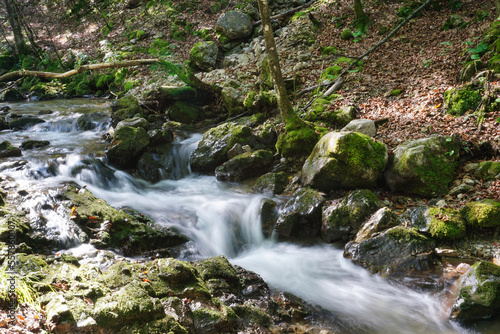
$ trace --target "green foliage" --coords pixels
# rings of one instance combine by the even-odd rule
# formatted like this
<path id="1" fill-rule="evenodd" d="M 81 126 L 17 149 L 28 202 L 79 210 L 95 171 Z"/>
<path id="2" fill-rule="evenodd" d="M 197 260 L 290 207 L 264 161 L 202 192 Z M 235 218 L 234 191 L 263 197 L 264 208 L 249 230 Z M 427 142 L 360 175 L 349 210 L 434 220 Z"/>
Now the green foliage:
<path id="1" fill-rule="evenodd" d="M 347 28 L 341 32 L 340 38 L 343 40 L 349 40 L 354 38 L 354 36 L 351 30 Z"/>
<path id="2" fill-rule="evenodd" d="M 329 81 L 336 79 L 341 72 L 342 72 L 342 68 L 340 66 L 336 65 L 335 65 L 325 69 L 320 76 L 320 81 L 330 80 Z"/>
<path id="3" fill-rule="evenodd" d="M 480 59 L 480 57 L 486 53 L 489 49 L 489 45 L 483 42 L 481 42 L 475 47 L 468 50 L 467 52 L 471 54 L 471 59 L 475 60 Z"/>
<path id="4" fill-rule="evenodd" d="M 305 11 L 300 11 L 296 13 L 295 13 L 292 17 L 290 21 L 293 22 L 300 18 L 301 17 L 305 16 L 308 13 Z"/>
<path id="5" fill-rule="evenodd" d="M 169 42 L 161 39 L 156 39 L 150 46 L 147 51 L 150 54 L 156 56 L 166 56 L 171 54 L 171 46 Z"/>
<path id="6" fill-rule="evenodd" d="M 140 40 L 144 38 L 146 34 L 145 31 L 141 30 L 135 30 L 129 34 L 129 40 L 136 39 L 136 40 Z"/>
<path id="7" fill-rule="evenodd" d="M 337 48 L 336 48 L 332 46 L 333 47 L 326 47 L 322 48 L 321 52 L 323 55 L 327 55 L 334 54 L 338 52 Z"/>

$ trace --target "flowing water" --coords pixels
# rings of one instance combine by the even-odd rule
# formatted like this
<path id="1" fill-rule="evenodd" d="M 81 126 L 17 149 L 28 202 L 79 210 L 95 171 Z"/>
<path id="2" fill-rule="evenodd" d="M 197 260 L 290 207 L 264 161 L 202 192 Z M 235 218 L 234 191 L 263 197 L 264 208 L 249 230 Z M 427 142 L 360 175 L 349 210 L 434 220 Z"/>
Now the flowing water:
<path id="1" fill-rule="evenodd" d="M 271 287 L 289 292 L 324 309 L 326 317 L 345 324 L 335 330 L 344 333 L 465 333 L 469 332 L 448 319 L 448 311 L 439 297 L 409 289 L 372 275 L 342 257 L 343 251 L 329 245 L 306 247 L 288 243 L 279 243 L 263 236 L 260 226 L 259 207 L 262 195 L 253 194 L 243 185 L 218 182 L 214 177 L 191 174 L 188 163 L 190 153 L 194 150 L 202 135 L 196 134 L 177 138 L 170 151 L 173 168 L 171 179 L 152 184 L 107 166 L 104 156 L 105 144 L 101 138 L 109 125 L 109 103 L 101 100 L 82 99 L 78 100 L 19 103 L 10 104 L 12 112 L 25 115 L 36 115 L 40 110 L 51 109 L 53 114 L 37 116 L 47 121 L 27 130 L 14 132 L 8 131 L 0 132 L 0 141 L 7 140 L 17 147 L 26 139 L 49 140 L 51 145 L 43 148 L 23 151 L 23 157 L 0 159 L 0 176 L 13 178 L 20 189 L 29 192 L 20 208 L 28 213 L 36 229 L 38 216 L 46 219 L 45 233 L 59 243 L 61 249 L 81 246 L 66 213 L 54 208 L 56 189 L 62 182 L 71 181 L 87 187 L 94 195 L 117 207 L 128 206 L 146 214 L 158 224 L 175 227 L 190 238 L 189 246 L 180 254 L 181 258 L 190 260 L 223 254 L 233 263 L 258 273 Z M 76 125 L 77 118 L 86 113 L 94 115 L 95 128 L 82 132 Z M 79 247 L 80 252 L 90 249 Z"/>

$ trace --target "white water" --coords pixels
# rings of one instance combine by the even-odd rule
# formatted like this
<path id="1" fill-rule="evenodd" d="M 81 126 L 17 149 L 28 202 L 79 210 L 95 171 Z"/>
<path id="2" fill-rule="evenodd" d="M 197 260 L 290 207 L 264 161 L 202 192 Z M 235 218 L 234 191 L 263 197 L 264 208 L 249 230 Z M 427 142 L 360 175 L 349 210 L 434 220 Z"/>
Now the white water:
<path id="1" fill-rule="evenodd" d="M 175 227 L 191 238 L 191 248 L 181 255 L 186 259 L 201 258 L 223 254 L 233 263 L 259 273 L 271 287 L 290 292 L 325 309 L 333 320 L 346 324 L 344 333 L 464 333 L 468 331 L 447 320 L 448 314 L 441 302 L 435 297 L 389 283 L 344 259 L 341 250 L 328 245 L 307 247 L 265 239 L 260 228 L 259 206 L 262 196 L 249 193 L 243 186 L 218 182 L 214 177 L 191 175 L 186 162 L 201 135 L 195 135 L 177 143 L 173 150 L 175 162 L 173 180 L 164 180 L 155 184 L 135 179 L 126 173 L 112 169 L 101 164 L 83 163 L 100 157 L 104 147 L 99 139 L 103 132 L 104 125 L 92 131 L 78 131 L 74 125 L 77 117 L 95 105 L 98 112 L 104 110 L 107 106 L 97 101 L 81 100 L 73 101 L 38 103 L 17 104 L 13 106 L 25 115 L 46 108 L 53 108 L 55 114 L 41 116 L 51 123 L 41 124 L 25 132 L 1 132 L 1 140 L 8 140 L 16 146 L 28 138 L 52 141 L 48 148 L 24 151 L 25 157 L 0 160 L 0 173 L 15 179 L 22 189 L 30 190 L 30 194 L 23 207 L 33 218 L 42 215 L 48 220 L 47 225 L 64 247 L 80 245 L 65 213 L 44 208 L 43 204 L 54 202 L 48 189 L 57 187 L 62 181 L 74 181 L 90 190 L 96 197 L 104 199 L 113 206 L 129 206 L 149 216 L 158 224 Z M 24 159 L 29 163 L 23 168 L 12 167 L 13 162 Z M 74 172 L 76 166 L 83 166 L 78 173 Z M 79 251 L 86 250 L 81 245 Z"/>

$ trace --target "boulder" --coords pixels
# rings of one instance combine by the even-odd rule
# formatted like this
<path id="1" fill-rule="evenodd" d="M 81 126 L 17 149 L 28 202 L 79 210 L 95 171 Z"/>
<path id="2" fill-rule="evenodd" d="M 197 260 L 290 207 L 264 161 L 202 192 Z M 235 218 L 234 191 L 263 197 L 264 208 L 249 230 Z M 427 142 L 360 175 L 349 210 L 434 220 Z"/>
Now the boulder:
<path id="1" fill-rule="evenodd" d="M 191 124 L 195 122 L 199 118 L 200 114 L 200 108 L 193 104 L 181 101 L 176 101 L 168 108 L 166 113 L 170 120 L 178 122 L 187 124 Z"/>
<path id="2" fill-rule="evenodd" d="M 336 127 L 341 127 L 345 126 L 354 119 L 355 115 L 355 108 L 352 106 L 343 106 L 338 109 L 333 109 L 328 107 L 332 104 L 332 98 L 317 98 L 305 114 L 304 119 L 308 121 L 315 122 L 319 121 L 326 122 Z"/>
<path id="3" fill-rule="evenodd" d="M 461 208 L 461 213 L 465 219 L 467 225 L 473 230 L 480 230 L 480 229 L 496 227 L 500 226 L 500 203 L 489 199 L 487 199 L 480 202 L 469 202 Z"/>
<path id="4" fill-rule="evenodd" d="M 116 130 L 114 134 L 112 145 L 105 154 L 110 162 L 110 163 L 118 167 L 125 168 L 133 167 L 137 163 L 137 159 L 149 143 L 149 137 L 146 131 L 142 128 L 135 128 L 127 126 L 123 126 Z"/>
<path id="5" fill-rule="evenodd" d="M 1 142 L 0 145 L 0 158 L 11 157 L 17 157 L 22 156 L 22 152 L 21 152 L 20 148 L 12 146 L 10 142 L 5 140 L 6 141 Z"/>
<path id="6" fill-rule="evenodd" d="M 374 121 L 367 119 L 357 119 L 350 121 L 345 127 L 340 130 L 343 131 L 351 131 L 355 132 L 362 133 L 370 137 L 374 137 L 376 133 L 376 127 Z"/>
<path id="7" fill-rule="evenodd" d="M 399 145 L 395 150 L 386 173 L 384 174 L 386 183 L 392 191 L 396 191 L 426 197 L 430 197 L 442 195 L 448 193 L 448 185 L 453 179 L 458 167 L 459 151 L 460 146 L 458 140 L 453 137 L 447 137 L 437 136 L 428 138 L 407 141 Z"/>
<path id="8" fill-rule="evenodd" d="M 413 229 L 406 228 L 401 226 L 396 226 L 372 238 L 357 243 L 353 242 L 346 244 L 344 251 L 344 257 L 351 258 L 356 263 L 367 269 L 373 273 L 378 273 L 383 276 L 394 276 L 403 277 L 407 275 L 409 271 L 414 270 L 421 271 L 429 269 L 433 266 L 434 258 L 433 254 L 434 246 L 433 240 L 419 233 Z"/>
<path id="9" fill-rule="evenodd" d="M 278 219 L 275 226 L 275 231 L 282 237 L 287 238 L 302 239 L 316 237 L 320 231 L 321 225 L 321 208 L 325 201 L 324 197 L 318 192 L 309 188 L 300 188 L 284 206 Z"/>
<path id="10" fill-rule="evenodd" d="M 268 170 L 273 160 L 273 152 L 265 150 L 259 150 L 252 152 L 248 152 L 238 155 L 216 168 L 215 173 L 217 180 L 222 181 L 242 181 L 260 175 Z"/>
<path id="11" fill-rule="evenodd" d="M 244 94 L 240 91 L 234 88 L 230 87 L 224 87 L 221 93 L 221 97 L 228 111 L 229 116 L 235 116 L 244 112 L 245 111 L 244 102 L 245 98 Z"/>
<path id="12" fill-rule="evenodd" d="M 475 178 L 487 180 L 500 179 L 500 161 L 482 161 L 484 162 L 480 162 L 474 170 L 473 174 Z"/>
<path id="13" fill-rule="evenodd" d="M 22 142 L 21 147 L 23 149 L 31 149 L 44 147 L 50 145 L 50 143 L 49 141 L 37 140 L 28 140 Z"/>
<path id="14" fill-rule="evenodd" d="M 116 124 L 125 119 L 129 119 L 135 117 L 135 116 L 142 117 L 142 110 L 137 99 L 131 95 L 126 96 L 112 102 L 111 107 L 113 124 L 117 125 Z"/>
<path id="15" fill-rule="evenodd" d="M 427 225 L 431 236 L 437 240 L 450 240 L 459 239 L 465 236 L 466 228 L 465 222 L 459 210 L 448 208 L 431 207 L 426 211 Z"/>
<path id="16" fill-rule="evenodd" d="M 252 137 L 251 130 L 248 126 L 243 125 L 233 122 L 228 122 L 220 125 L 205 132 L 195 151 L 192 154 L 190 158 L 191 167 L 193 171 L 208 172 L 213 172 L 215 168 L 228 160 L 227 153 L 237 142 L 244 145 L 249 143 L 249 139 Z"/>
<path id="17" fill-rule="evenodd" d="M 365 189 L 363 190 L 356 190 L 352 192 L 347 196 L 339 200 L 335 201 L 330 205 L 323 209 L 323 215 L 321 233 L 323 239 L 327 242 L 333 242 L 342 240 L 347 241 L 351 239 L 356 234 L 366 218 L 371 214 L 377 210 L 380 206 L 377 196 L 369 190 Z"/>
<path id="18" fill-rule="evenodd" d="M 393 211 L 386 207 L 384 207 L 376 211 L 370 218 L 361 228 L 357 233 L 354 241 L 357 243 L 367 240 L 371 238 L 376 234 L 384 231 L 401 223 L 399 219 Z"/>
<path id="19" fill-rule="evenodd" d="M 151 146 L 155 146 L 167 144 L 173 142 L 175 137 L 174 134 L 171 129 L 167 128 L 163 128 L 161 129 L 156 129 L 149 131 L 148 130 L 148 135 L 150 138 L 150 144 Z"/>
<path id="20" fill-rule="evenodd" d="M 149 123 L 145 118 L 139 117 L 132 117 L 134 118 L 125 119 L 119 122 L 116 126 L 115 131 L 125 126 L 135 128 L 142 128 L 147 129 L 149 125 Z"/>
<path id="21" fill-rule="evenodd" d="M 42 119 L 36 117 L 26 116 L 27 117 L 22 117 L 18 119 L 10 121 L 9 124 L 9 128 L 13 130 L 23 130 L 31 127 L 37 124 L 43 123 L 46 122 Z"/>
<path id="22" fill-rule="evenodd" d="M 481 319 L 490 317 L 500 312 L 500 267 L 492 263 L 482 261 L 473 265 L 469 271 L 461 278 L 459 293 L 452 308 L 451 318 L 467 320 L 474 319 Z"/>
<path id="23" fill-rule="evenodd" d="M 77 125 L 78 129 L 85 131 L 94 129 L 96 127 L 96 123 L 94 122 L 93 121 L 93 116 L 90 114 L 82 114 L 77 120 Z"/>
<path id="24" fill-rule="evenodd" d="M 265 174 L 258 178 L 254 186 L 254 190 L 258 192 L 265 193 L 278 194 L 282 193 L 288 184 L 288 178 L 285 172 L 274 173 L 269 173 Z"/>
<path id="25" fill-rule="evenodd" d="M 374 187 L 384 171 L 388 161 L 388 151 L 386 145 L 372 140 L 368 136 L 360 133 L 352 132 L 330 132 L 321 138 L 314 148 L 311 154 L 307 159 L 302 169 L 302 180 L 303 184 L 325 191 L 342 188 L 363 188 Z"/>
<path id="26" fill-rule="evenodd" d="M 218 52 L 218 47 L 216 43 L 212 41 L 202 41 L 195 44 L 190 51 L 189 55 L 189 59 L 194 66 L 203 71 L 210 71 L 215 68 Z"/>
<path id="27" fill-rule="evenodd" d="M 215 30 L 223 36 L 231 40 L 237 40 L 249 37 L 253 31 L 253 26 L 247 14 L 237 11 L 228 11 L 220 16 L 217 21 L 215 26 Z"/>
<path id="28" fill-rule="evenodd" d="M 461 116 L 470 110 L 475 110 L 479 105 L 482 96 L 480 90 L 476 88 L 473 84 L 467 84 L 462 87 L 451 88 L 445 91 L 444 96 L 446 113 L 455 116 Z"/>
<path id="29" fill-rule="evenodd" d="M 261 223 L 262 231 L 265 237 L 269 237 L 272 233 L 277 221 L 278 217 L 277 203 L 270 199 L 264 198 L 261 202 L 259 211 L 261 219 Z"/>

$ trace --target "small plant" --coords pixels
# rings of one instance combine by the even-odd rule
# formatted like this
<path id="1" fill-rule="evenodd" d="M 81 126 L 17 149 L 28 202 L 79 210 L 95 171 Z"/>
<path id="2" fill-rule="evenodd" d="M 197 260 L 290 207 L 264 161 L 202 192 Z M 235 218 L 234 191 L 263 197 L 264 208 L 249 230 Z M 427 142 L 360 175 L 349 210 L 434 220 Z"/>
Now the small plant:
<path id="1" fill-rule="evenodd" d="M 485 43 L 481 42 L 474 48 L 469 49 L 467 52 L 471 54 L 471 59 L 476 60 L 480 59 L 481 56 L 489 49 L 489 45 Z M 465 43 L 468 44 L 468 42 Z"/>
<path id="2" fill-rule="evenodd" d="M 433 61 L 431 59 L 427 59 L 423 61 L 424 67 L 428 68 L 432 63 Z"/>

